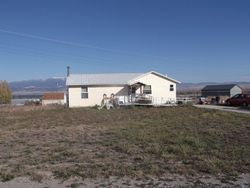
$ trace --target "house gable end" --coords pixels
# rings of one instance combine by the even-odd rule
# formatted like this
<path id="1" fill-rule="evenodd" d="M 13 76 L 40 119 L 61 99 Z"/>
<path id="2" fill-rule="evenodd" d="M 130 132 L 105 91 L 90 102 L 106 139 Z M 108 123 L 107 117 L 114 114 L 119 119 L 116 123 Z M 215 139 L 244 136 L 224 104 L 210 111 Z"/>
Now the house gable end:
<path id="1" fill-rule="evenodd" d="M 152 74 L 164 79 L 174 83 L 176 84 L 177 83 L 181 83 L 181 82 L 166 76 L 164 76 L 164 75 L 154 71 L 151 71 L 144 74 L 141 74 L 141 75 L 135 78 L 132 78 L 134 79 L 128 81 L 129 86 L 130 85 L 135 83 L 144 77 L 148 76 L 148 75 Z"/>

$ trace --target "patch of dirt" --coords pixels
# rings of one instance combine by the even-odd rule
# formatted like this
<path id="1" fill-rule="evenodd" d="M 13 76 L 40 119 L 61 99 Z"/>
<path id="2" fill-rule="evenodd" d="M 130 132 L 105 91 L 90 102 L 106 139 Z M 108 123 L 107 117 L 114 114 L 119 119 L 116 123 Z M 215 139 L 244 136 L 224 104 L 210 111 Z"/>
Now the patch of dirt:
<path id="1" fill-rule="evenodd" d="M 215 177 L 211 176 L 193 177 L 194 176 L 188 177 L 177 175 L 174 176 L 172 175 L 161 177 L 132 178 L 126 177 L 121 178 L 121 177 L 112 176 L 108 178 L 101 178 L 91 179 L 87 178 L 83 180 L 76 178 L 71 178 L 67 180 L 63 181 L 57 180 L 59 179 L 49 178 L 45 179 L 41 182 L 33 181 L 26 177 L 16 178 L 10 181 L 6 182 L 0 182 L 0 188 L 13 188 L 11 187 L 19 188 L 46 188 L 44 187 L 53 188 L 85 188 L 108 187 L 118 187 L 122 188 L 133 187 L 142 187 L 149 188 L 153 187 L 166 188 L 166 187 L 171 188 L 179 187 L 186 188 L 192 187 L 203 188 L 235 188 L 250 187 L 250 174 L 241 174 L 237 179 L 237 180 L 225 182 Z"/>

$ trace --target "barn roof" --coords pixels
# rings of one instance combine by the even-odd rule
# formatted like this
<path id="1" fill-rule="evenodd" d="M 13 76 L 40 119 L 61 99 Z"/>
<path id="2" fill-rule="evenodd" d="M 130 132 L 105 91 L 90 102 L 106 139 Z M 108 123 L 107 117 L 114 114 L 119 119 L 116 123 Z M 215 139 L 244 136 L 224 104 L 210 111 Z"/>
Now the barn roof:
<path id="1" fill-rule="evenodd" d="M 235 86 L 236 86 L 240 87 L 236 84 L 225 84 L 223 85 L 208 85 L 203 88 L 202 91 L 219 91 L 217 90 L 222 91 L 227 91 L 231 89 Z"/>
<path id="2" fill-rule="evenodd" d="M 151 72 L 143 73 L 115 73 L 95 74 L 71 74 L 67 77 L 66 84 L 67 86 L 71 86 L 90 85 L 125 85 L 129 83 L 129 81 L 132 81 L 144 75 L 152 73 L 165 78 L 166 79 L 170 80 L 176 83 L 179 83 L 179 81 L 173 79 L 163 75 L 154 71 L 149 71 Z"/>

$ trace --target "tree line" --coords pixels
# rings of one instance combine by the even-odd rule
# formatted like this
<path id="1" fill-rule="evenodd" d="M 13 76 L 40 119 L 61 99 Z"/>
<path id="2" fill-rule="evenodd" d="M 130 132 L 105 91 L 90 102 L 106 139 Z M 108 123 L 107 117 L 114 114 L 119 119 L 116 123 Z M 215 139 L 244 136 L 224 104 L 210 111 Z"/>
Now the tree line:
<path id="1" fill-rule="evenodd" d="M 9 104 L 11 103 L 12 93 L 12 92 L 7 82 L 5 81 L 1 81 L 0 79 L 0 104 Z"/>

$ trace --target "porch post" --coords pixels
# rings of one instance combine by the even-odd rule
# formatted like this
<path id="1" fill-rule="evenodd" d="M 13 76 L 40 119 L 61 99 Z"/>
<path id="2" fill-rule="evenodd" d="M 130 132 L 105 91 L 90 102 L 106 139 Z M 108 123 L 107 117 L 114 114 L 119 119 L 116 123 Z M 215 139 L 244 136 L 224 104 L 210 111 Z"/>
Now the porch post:
<path id="1" fill-rule="evenodd" d="M 140 85 L 140 94 L 143 94 L 142 90 L 143 92 L 142 87 L 144 86 Z"/>

